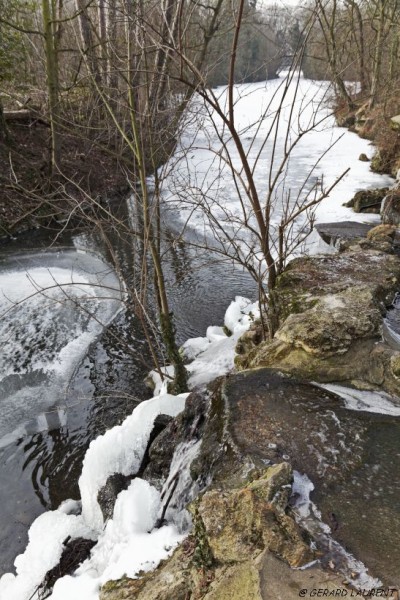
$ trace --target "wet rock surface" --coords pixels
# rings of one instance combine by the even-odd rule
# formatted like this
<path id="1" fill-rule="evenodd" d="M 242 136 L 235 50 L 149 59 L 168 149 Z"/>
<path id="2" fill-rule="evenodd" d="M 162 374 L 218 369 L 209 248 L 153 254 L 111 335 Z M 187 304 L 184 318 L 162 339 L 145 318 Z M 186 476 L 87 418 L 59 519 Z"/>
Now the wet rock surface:
<path id="1" fill-rule="evenodd" d="M 373 576 L 381 578 L 385 585 L 399 585 L 400 548 L 395 542 L 400 535 L 400 501 L 397 493 L 400 483 L 400 427 L 400 418 L 347 410 L 339 396 L 309 383 L 294 379 L 270 369 L 256 369 L 242 372 L 219 380 L 209 392 L 191 394 L 185 411 L 167 427 L 162 436 L 175 425 L 175 435 L 181 440 L 192 435 L 202 437 L 202 447 L 191 469 L 193 478 L 198 478 L 207 490 L 190 506 L 194 521 L 193 534 L 156 571 L 134 581 L 111 582 L 103 587 L 101 600 L 118 600 L 122 598 L 156 599 L 194 598 L 222 599 L 250 598 L 297 598 L 300 590 L 318 581 L 327 589 L 344 589 L 343 576 L 319 568 L 303 571 L 291 571 L 287 565 L 299 566 L 312 558 L 308 537 L 296 524 L 290 512 L 292 469 L 307 474 L 316 487 L 311 497 L 321 512 L 323 521 L 331 527 L 333 537 L 368 566 Z M 334 571 L 337 565 L 328 557 L 324 562 Z M 326 552 L 326 546 L 316 549 Z"/>
<path id="2" fill-rule="evenodd" d="M 337 518 L 335 537 L 369 566 L 373 574 L 383 579 L 387 585 L 399 585 L 400 548 L 392 542 L 400 536 L 400 500 L 396 492 L 400 487 L 400 418 L 375 414 L 349 411 L 344 407 L 341 399 L 310 384 L 296 381 L 265 369 L 241 373 L 227 380 L 223 392 L 230 406 L 232 438 L 241 450 L 259 458 L 273 461 L 288 460 L 296 470 L 307 474 L 316 486 L 314 500 L 321 511 L 323 520 L 332 527 L 332 514 Z"/>

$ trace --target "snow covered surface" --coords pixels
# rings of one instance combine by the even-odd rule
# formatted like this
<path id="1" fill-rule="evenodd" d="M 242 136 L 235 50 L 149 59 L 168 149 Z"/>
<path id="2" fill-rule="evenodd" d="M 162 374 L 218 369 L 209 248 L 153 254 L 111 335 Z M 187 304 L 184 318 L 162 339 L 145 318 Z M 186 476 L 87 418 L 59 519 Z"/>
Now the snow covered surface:
<path id="1" fill-rule="evenodd" d="M 333 384 L 313 384 L 332 392 L 344 399 L 346 407 L 351 410 L 359 411 L 363 411 L 388 415 L 393 416 L 400 416 L 400 398 L 394 398 L 382 391 L 364 391 Z"/>
<path id="2" fill-rule="evenodd" d="M 270 182 L 270 167 L 273 178 L 278 171 L 287 139 L 292 143 L 299 132 L 310 129 L 294 147 L 283 173 L 278 179 L 272 199 L 272 228 L 277 227 L 284 210 L 285 199 L 289 193 L 293 207 L 297 201 L 301 204 L 314 186 L 322 184 L 326 190 L 350 167 L 349 172 L 315 210 L 316 222 L 351 220 L 379 223 L 379 215 L 358 214 L 343 206 L 359 189 L 390 186 L 394 179 L 371 172 L 368 162 L 358 161 L 361 152 L 372 158 L 374 150 L 370 142 L 345 129 L 336 126 L 328 104 L 333 92 L 327 82 L 317 82 L 300 78 L 298 89 L 295 79 L 286 92 L 283 78 L 265 82 L 236 85 L 234 91 L 235 121 L 252 169 L 262 207 L 265 203 Z M 185 229 L 194 230 L 198 236 L 211 236 L 222 224 L 226 233 L 220 231 L 220 241 L 228 247 L 227 236 L 233 237 L 241 246 L 245 255 L 258 242 L 243 225 L 245 213 L 250 226 L 255 224 L 254 213 L 250 210 L 240 175 L 244 177 L 238 153 L 219 116 L 198 98 L 194 98 L 177 150 L 172 158 L 163 168 L 166 178 L 163 187 L 164 200 Z M 302 250 L 315 254 L 327 250 L 327 245 L 320 242 L 316 233 Z M 227 111 L 227 88 L 222 86 L 213 90 L 222 108 Z M 274 120 L 284 93 L 283 109 L 280 115 L 276 143 L 273 135 L 266 139 L 269 128 L 274 133 Z M 239 175 L 234 179 L 227 162 L 231 162 Z M 207 216 L 207 212 L 212 214 L 212 229 Z M 306 222 L 303 218 L 299 223 L 300 228 Z"/>
<path id="3" fill-rule="evenodd" d="M 106 482 L 109 476 L 115 473 L 126 475 L 135 474 L 139 468 L 152 430 L 155 418 L 160 414 L 164 414 L 174 417 L 182 411 L 185 405 L 185 400 L 188 394 L 183 394 L 176 396 L 164 394 L 143 402 L 138 405 L 130 416 L 120 425 L 109 430 L 103 435 L 92 441 L 84 458 L 82 472 L 79 482 L 82 502 L 82 513 L 86 523 L 94 530 L 100 532 L 104 525 L 102 512 L 97 501 L 97 494 Z"/>

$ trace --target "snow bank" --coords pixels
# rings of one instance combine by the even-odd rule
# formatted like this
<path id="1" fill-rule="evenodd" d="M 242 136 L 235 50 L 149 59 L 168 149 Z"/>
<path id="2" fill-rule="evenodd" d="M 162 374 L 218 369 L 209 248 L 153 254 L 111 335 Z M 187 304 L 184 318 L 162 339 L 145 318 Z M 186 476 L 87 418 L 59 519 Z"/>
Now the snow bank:
<path id="1" fill-rule="evenodd" d="M 217 377 L 224 375 L 234 368 L 235 347 L 240 336 L 249 328 L 251 324 L 259 315 L 258 303 L 253 303 L 249 300 L 238 295 L 231 303 L 225 314 L 224 322 L 231 335 L 227 335 L 222 328 L 208 328 L 206 338 L 196 338 L 185 343 L 183 349 L 186 355 L 194 357 L 193 361 L 186 367 L 190 374 L 189 383 L 191 388 L 206 385 Z"/>
<path id="2" fill-rule="evenodd" d="M 160 414 L 166 414 L 173 417 L 183 410 L 188 393 L 177 396 L 165 394 L 155 397 L 138 405 L 133 412 L 122 424 L 111 429 L 91 443 L 83 462 L 82 474 L 79 481 L 82 503 L 82 513 L 86 523 L 93 529 L 99 532 L 103 529 L 103 516 L 97 500 L 97 494 L 112 473 L 120 473 L 124 475 L 135 474 L 139 468 L 152 430 L 155 418 Z"/>

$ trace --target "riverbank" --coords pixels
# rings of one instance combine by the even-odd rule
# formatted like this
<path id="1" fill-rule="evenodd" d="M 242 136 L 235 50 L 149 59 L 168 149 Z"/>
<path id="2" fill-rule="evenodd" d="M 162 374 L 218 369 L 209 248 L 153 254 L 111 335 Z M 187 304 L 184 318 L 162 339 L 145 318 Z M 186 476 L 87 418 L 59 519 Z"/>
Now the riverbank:
<path id="1" fill-rule="evenodd" d="M 213 382 L 206 393 L 195 393 L 187 398 L 185 411 L 171 423 L 149 449 L 150 461 L 143 476 L 167 478 L 166 465 L 174 447 L 201 439 L 201 448 L 189 467 L 195 487 L 206 490 L 190 506 L 195 526 L 184 544 L 155 571 L 137 579 L 126 579 L 106 584 L 99 595 L 102 600 L 141 599 L 204 598 L 218 600 L 229 598 L 298 598 L 301 589 L 323 588 L 334 596 L 356 594 L 359 589 L 375 590 L 384 585 L 388 597 L 397 598 L 386 590 L 400 587 L 397 568 L 400 558 L 392 541 L 400 535 L 400 508 L 396 491 L 400 483 L 400 471 L 392 456 L 400 455 L 399 436 L 400 419 L 399 380 L 396 365 L 400 354 L 382 339 L 382 318 L 400 287 L 400 260 L 386 239 L 378 239 L 372 228 L 369 238 L 355 238 L 341 254 L 294 260 L 278 282 L 276 292 L 281 310 L 281 326 L 272 342 L 263 342 L 258 321 L 238 340 L 236 366 L 244 371 Z M 317 565 L 298 574 L 287 568 L 307 565 L 316 559 Z M 374 359 L 371 365 L 359 352 L 369 353 L 373 347 Z M 384 356 L 387 361 L 388 374 L 382 366 Z M 388 389 L 397 396 L 382 393 Z M 322 388 L 314 384 L 324 382 Z"/>
<path id="2" fill-rule="evenodd" d="M 72 197 L 74 204 L 87 201 L 87 197 L 99 198 L 104 196 L 104 189 L 114 194 L 126 195 L 129 189 L 123 167 L 128 157 L 119 157 L 102 143 L 82 135 L 78 129 L 69 128 L 61 133 L 62 173 L 57 173 L 51 181 L 48 166 L 49 162 L 50 128 L 38 118 L 25 121 L 9 122 L 9 143 L 0 142 L 0 237 L 7 237 L 26 230 L 39 227 L 57 227 L 57 220 L 64 216 Z"/>
<path id="3" fill-rule="evenodd" d="M 395 178 L 400 168 L 400 150 L 399 117 L 396 111 L 396 101 L 377 103 L 374 107 L 370 107 L 368 101 L 362 100 L 354 100 L 353 104 L 350 108 L 344 106 L 336 108 L 335 115 L 339 126 L 347 127 L 356 133 L 361 137 L 369 140 L 373 143 L 376 149 L 374 154 L 371 158 L 371 170 L 377 173 L 391 175 Z M 368 160 L 366 155 L 364 159 Z"/>

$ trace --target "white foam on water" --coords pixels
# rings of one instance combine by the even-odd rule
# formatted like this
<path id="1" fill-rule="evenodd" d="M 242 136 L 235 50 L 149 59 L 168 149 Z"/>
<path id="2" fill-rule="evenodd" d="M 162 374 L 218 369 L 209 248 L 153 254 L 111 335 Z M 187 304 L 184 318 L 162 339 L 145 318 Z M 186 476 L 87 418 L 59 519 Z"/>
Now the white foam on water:
<path id="1" fill-rule="evenodd" d="M 0 272 L 0 341 L 4 347 L 0 357 L 0 446 L 3 447 L 21 437 L 28 422 L 39 416 L 38 428 L 46 428 L 44 412 L 56 404 L 62 404 L 71 376 L 87 352 L 90 345 L 122 308 L 123 290 L 116 275 L 108 265 L 96 257 L 70 250 L 58 253 L 27 254 L 6 262 L 6 269 Z"/>

